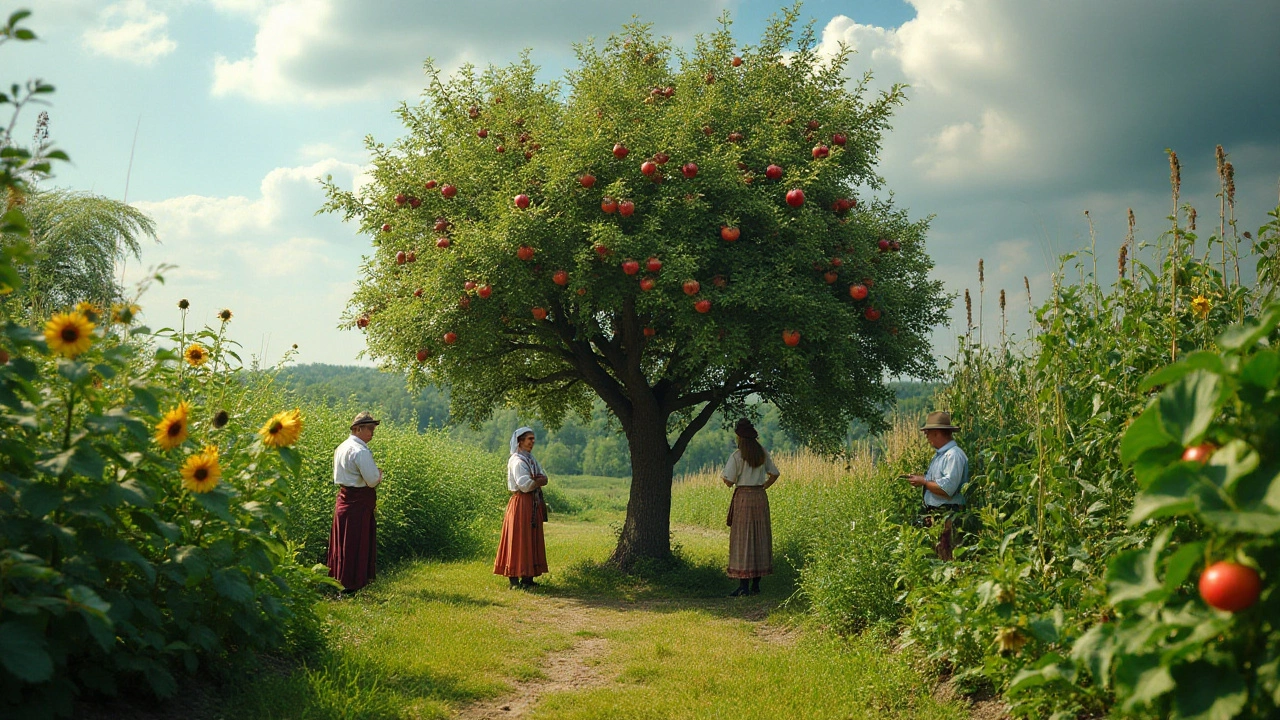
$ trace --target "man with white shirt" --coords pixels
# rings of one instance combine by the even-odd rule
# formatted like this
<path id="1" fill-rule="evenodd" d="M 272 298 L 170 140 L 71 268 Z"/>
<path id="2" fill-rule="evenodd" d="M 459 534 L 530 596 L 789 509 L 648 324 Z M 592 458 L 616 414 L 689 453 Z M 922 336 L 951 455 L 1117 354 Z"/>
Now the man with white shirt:
<path id="1" fill-rule="evenodd" d="M 338 488 L 328 553 L 329 574 L 342 584 L 345 592 L 352 592 L 366 586 L 376 575 L 376 524 L 375 520 L 376 488 L 382 481 L 382 472 L 375 463 L 368 445 L 379 422 L 367 412 L 360 412 L 353 420 L 348 438 L 334 451 L 333 481 Z"/>
<path id="2" fill-rule="evenodd" d="M 940 559 L 951 560 L 953 556 L 953 513 L 963 509 L 966 501 L 962 493 L 963 485 L 968 481 L 968 458 L 952 437 L 959 428 L 951 423 L 951 415 L 947 412 L 928 413 L 925 424 L 921 429 L 936 452 L 925 475 L 914 474 L 900 476 L 909 480 L 911 485 L 923 489 L 923 503 L 926 516 L 943 516 L 943 530 L 935 551 Z"/>

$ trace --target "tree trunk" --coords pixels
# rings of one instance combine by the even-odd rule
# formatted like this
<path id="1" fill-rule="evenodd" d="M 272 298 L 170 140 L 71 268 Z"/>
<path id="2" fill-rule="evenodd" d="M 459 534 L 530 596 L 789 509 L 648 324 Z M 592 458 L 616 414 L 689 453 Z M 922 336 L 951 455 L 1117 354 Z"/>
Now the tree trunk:
<path id="1" fill-rule="evenodd" d="M 625 521 L 611 562 L 624 570 L 631 570 L 640 560 L 668 561 L 672 558 L 670 536 L 670 516 L 673 469 L 666 433 L 666 418 L 655 412 L 635 414 L 628 436 L 632 467 L 631 486 Z"/>

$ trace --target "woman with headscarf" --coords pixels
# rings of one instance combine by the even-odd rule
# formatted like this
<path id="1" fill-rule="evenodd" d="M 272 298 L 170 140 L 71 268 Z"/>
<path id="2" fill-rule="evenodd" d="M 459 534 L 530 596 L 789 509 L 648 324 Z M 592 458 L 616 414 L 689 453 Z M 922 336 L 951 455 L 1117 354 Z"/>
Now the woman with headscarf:
<path id="1" fill-rule="evenodd" d="M 541 489 L 549 480 L 532 454 L 535 436 L 531 427 L 520 427 L 512 434 L 509 445 L 510 451 L 507 476 L 508 488 L 511 494 L 504 518 L 494 570 L 495 574 L 508 577 L 512 588 L 538 586 L 533 578 L 547 572 L 543 524 L 546 519 L 546 506 Z"/>
<path id="2" fill-rule="evenodd" d="M 760 577 L 773 573 L 771 523 L 768 500 L 765 490 L 777 480 L 780 474 L 772 459 L 757 440 L 758 433 L 749 421 L 744 418 L 738 421 L 734 430 L 738 449 L 730 456 L 722 474 L 722 482 L 734 489 L 727 520 L 730 530 L 728 576 L 739 580 L 739 587 L 731 593 L 732 597 L 758 594 L 760 590 Z"/>

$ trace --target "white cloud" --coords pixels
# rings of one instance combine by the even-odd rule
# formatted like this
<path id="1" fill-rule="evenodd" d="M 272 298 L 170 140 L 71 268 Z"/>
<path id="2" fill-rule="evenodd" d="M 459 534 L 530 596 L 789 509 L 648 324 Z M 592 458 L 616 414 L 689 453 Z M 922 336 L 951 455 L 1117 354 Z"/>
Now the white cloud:
<path id="1" fill-rule="evenodd" d="M 145 0 L 125 0 L 108 5 L 98 15 L 98 25 L 83 32 L 82 38 L 86 47 L 94 53 L 140 65 L 150 65 L 160 58 L 173 52 L 178 45 L 168 34 L 169 19 L 166 14 L 150 7 Z"/>

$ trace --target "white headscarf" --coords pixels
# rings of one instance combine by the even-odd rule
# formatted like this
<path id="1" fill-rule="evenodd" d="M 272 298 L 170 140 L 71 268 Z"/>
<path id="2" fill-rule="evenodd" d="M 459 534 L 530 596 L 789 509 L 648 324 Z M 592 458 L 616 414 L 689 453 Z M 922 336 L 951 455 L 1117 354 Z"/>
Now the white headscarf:
<path id="1" fill-rule="evenodd" d="M 516 454 L 519 450 L 519 438 L 526 433 L 535 433 L 532 427 L 522 426 L 514 431 L 511 437 L 509 445 L 510 454 Z"/>

